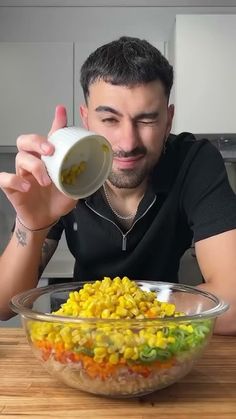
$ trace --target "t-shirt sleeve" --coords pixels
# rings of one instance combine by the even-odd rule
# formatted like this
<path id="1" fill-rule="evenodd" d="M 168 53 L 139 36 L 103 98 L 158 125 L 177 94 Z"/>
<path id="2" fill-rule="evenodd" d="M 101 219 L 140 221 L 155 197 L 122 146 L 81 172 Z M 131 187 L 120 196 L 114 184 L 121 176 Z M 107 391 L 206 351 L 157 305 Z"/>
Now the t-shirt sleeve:
<path id="1" fill-rule="evenodd" d="M 187 217 L 189 225 L 193 232 L 193 238 L 195 242 L 236 228 L 236 196 L 230 187 L 227 174 L 222 156 L 215 146 L 207 141 L 199 150 L 193 161 L 189 170 L 183 190 L 183 208 Z"/>
<path id="2" fill-rule="evenodd" d="M 58 241 L 59 241 L 62 235 L 64 229 L 64 225 L 62 219 L 62 217 L 49 231 L 46 238 L 51 239 Z"/>

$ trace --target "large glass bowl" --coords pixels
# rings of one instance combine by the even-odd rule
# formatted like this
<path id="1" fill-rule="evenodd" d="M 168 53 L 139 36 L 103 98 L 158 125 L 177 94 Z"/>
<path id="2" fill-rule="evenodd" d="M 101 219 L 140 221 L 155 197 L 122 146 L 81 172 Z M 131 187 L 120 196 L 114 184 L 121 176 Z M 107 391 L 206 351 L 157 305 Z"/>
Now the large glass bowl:
<path id="1" fill-rule="evenodd" d="M 144 319 L 113 319 L 66 317 L 49 313 L 58 309 L 62 303 L 66 302 L 71 291 L 82 289 L 84 283 L 70 283 L 32 289 L 17 295 L 11 300 L 11 309 L 21 315 L 23 325 L 30 345 L 34 353 L 49 373 L 69 386 L 91 393 L 113 397 L 130 397 L 143 395 L 168 386 L 174 383 L 189 372 L 206 347 L 212 334 L 216 317 L 226 310 L 229 306 L 213 295 L 190 286 L 175 284 L 155 282 L 137 282 L 138 286 L 143 290 L 156 292 L 159 301 L 175 304 L 177 311 L 186 313 L 177 317 L 172 317 Z"/>

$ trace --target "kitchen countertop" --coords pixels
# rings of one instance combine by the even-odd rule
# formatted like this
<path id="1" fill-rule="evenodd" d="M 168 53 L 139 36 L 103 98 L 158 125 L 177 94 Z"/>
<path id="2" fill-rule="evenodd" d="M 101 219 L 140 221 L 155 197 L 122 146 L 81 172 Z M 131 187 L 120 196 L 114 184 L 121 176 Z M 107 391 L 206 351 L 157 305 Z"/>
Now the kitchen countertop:
<path id="1" fill-rule="evenodd" d="M 196 137 L 197 139 L 206 138 L 218 149 L 222 156 L 225 162 L 232 162 L 232 163 L 236 162 L 236 134 L 221 134 L 217 135 L 213 134 L 203 135 L 198 134 Z"/>
<path id="2" fill-rule="evenodd" d="M 112 399 L 94 396 L 68 387 L 52 378 L 34 356 L 27 342 L 22 329 L 16 329 L 2 328 L 0 332 L 0 374 L 1 378 L 0 395 L 0 416 L 7 418 L 25 417 L 30 418 L 58 418 L 115 419 L 123 418 L 140 419 L 189 419 L 210 418 L 235 419 L 236 415 L 236 337 L 220 336 L 214 336 L 205 353 L 190 373 L 178 383 L 167 388 L 143 397 L 128 399 Z"/>

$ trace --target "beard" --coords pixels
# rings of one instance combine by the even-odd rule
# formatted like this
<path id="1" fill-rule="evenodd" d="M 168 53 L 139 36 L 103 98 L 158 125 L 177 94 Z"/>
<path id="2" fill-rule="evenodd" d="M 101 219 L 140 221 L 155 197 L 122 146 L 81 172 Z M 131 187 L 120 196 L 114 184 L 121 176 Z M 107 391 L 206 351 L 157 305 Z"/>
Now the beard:
<path id="1" fill-rule="evenodd" d="M 118 171 L 112 170 L 108 178 L 108 179 L 112 185 L 118 188 L 131 189 L 136 188 L 141 185 L 144 180 L 148 179 L 154 167 L 160 158 L 165 152 L 166 140 L 166 136 L 163 140 L 161 149 L 156 158 L 150 163 L 143 166 L 139 168 L 131 169 L 119 169 Z M 121 150 L 113 153 L 113 157 L 123 158 L 137 156 L 141 155 L 145 156 L 148 154 L 147 150 L 144 146 L 142 147 L 138 147 L 131 151 L 127 152 Z"/>
<path id="2" fill-rule="evenodd" d="M 112 171 L 109 176 L 108 179 L 111 183 L 114 186 L 118 188 L 125 188 L 130 189 L 138 187 L 149 175 L 149 172 L 146 167 L 145 167 L 138 169 L 134 170 L 126 169 L 121 170 L 118 172 Z"/>
<path id="3" fill-rule="evenodd" d="M 138 187 L 145 179 L 149 177 L 150 172 L 151 168 L 146 164 L 134 169 L 124 169 L 112 170 L 108 178 L 108 179 L 112 185 L 118 188 L 122 188 L 131 189 Z M 144 146 L 142 147 L 138 147 L 133 150 L 129 152 L 126 152 L 122 150 L 117 151 L 113 153 L 113 157 L 124 158 L 133 157 L 142 155 L 143 156 L 147 156 L 147 150 Z"/>

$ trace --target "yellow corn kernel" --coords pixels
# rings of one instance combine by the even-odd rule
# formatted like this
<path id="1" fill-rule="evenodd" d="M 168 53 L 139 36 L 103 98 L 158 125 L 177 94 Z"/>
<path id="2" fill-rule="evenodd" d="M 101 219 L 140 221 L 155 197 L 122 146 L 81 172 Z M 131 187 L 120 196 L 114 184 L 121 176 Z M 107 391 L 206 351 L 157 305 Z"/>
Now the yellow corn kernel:
<path id="1" fill-rule="evenodd" d="M 65 178 L 69 173 L 69 169 L 63 169 L 62 174 Z"/>
<path id="2" fill-rule="evenodd" d="M 146 302 L 142 301 L 141 301 L 138 306 L 139 306 L 140 310 L 145 311 L 147 310 L 147 307 Z"/>
<path id="3" fill-rule="evenodd" d="M 139 312 L 138 308 L 134 308 L 136 307 L 132 308 L 128 311 L 135 317 L 137 317 L 139 314 Z"/>
<path id="4" fill-rule="evenodd" d="M 118 299 L 118 304 L 119 302 L 120 307 L 124 307 L 125 309 L 125 304 L 126 302 L 124 296 L 120 296 Z"/>
<path id="5" fill-rule="evenodd" d="M 157 348 L 165 349 L 167 345 L 167 340 L 164 338 L 157 338 L 156 340 L 156 344 L 155 346 L 159 347 Z"/>
<path id="6" fill-rule="evenodd" d="M 123 355 L 125 359 L 131 359 L 135 354 L 134 348 L 130 347 L 126 347 L 128 348 L 125 348 L 124 353 Z"/>
<path id="7" fill-rule="evenodd" d="M 124 339 L 125 339 L 123 334 L 117 332 L 116 334 L 115 332 L 115 334 L 111 336 L 111 338 L 114 344 L 117 348 L 121 348 L 124 343 Z"/>
<path id="8" fill-rule="evenodd" d="M 176 337 L 170 336 L 167 338 L 167 342 L 170 343 L 175 343 L 176 339 L 174 338 Z"/>
<path id="9" fill-rule="evenodd" d="M 81 161 L 79 167 L 81 172 L 83 172 L 86 168 L 86 162 L 85 161 Z"/>
<path id="10" fill-rule="evenodd" d="M 125 336 L 124 341 L 125 339 L 125 344 L 129 346 L 133 346 L 135 345 L 135 341 L 133 333 L 132 336 Z"/>
<path id="11" fill-rule="evenodd" d="M 101 318 L 105 319 L 110 317 L 110 310 L 108 309 L 104 309 L 101 314 Z"/>
<path id="12" fill-rule="evenodd" d="M 116 295 L 112 295 L 111 298 L 111 303 L 113 306 L 117 304 L 118 300 Z"/>
<path id="13" fill-rule="evenodd" d="M 130 358 L 133 360 L 137 360 L 139 358 L 139 354 L 138 349 L 136 346 L 135 348 L 132 349 L 134 349 L 134 353 L 132 357 Z"/>
<path id="14" fill-rule="evenodd" d="M 74 164 L 73 166 L 72 164 L 70 171 L 72 173 L 76 173 L 79 169 L 80 171 L 80 167 L 78 165 Z"/>
<path id="15" fill-rule="evenodd" d="M 72 338 L 72 342 L 75 343 L 73 344 L 80 343 L 81 339 L 81 336 L 79 335 L 74 336 Z"/>
<path id="16" fill-rule="evenodd" d="M 104 362 L 103 361 L 103 357 L 94 356 L 94 358 L 93 358 L 95 362 L 100 363 Z"/>
<path id="17" fill-rule="evenodd" d="M 109 147 L 105 144 L 102 144 L 102 149 L 104 152 L 108 152 L 109 151 Z"/>
<path id="18" fill-rule="evenodd" d="M 119 317 L 116 313 L 112 313 L 110 316 L 110 319 L 119 319 Z"/>
<path id="19" fill-rule="evenodd" d="M 81 161 L 79 165 L 78 164 L 74 164 L 69 168 L 63 169 L 61 173 L 61 182 L 68 185 L 75 184 L 76 179 L 79 174 L 83 172 L 86 168 L 86 162 L 82 161 Z"/>
<path id="20" fill-rule="evenodd" d="M 64 346 L 65 348 L 65 350 L 69 350 L 73 348 L 73 344 L 70 340 L 70 342 L 65 342 Z"/>
<path id="21" fill-rule="evenodd" d="M 109 363 L 114 364 L 114 365 L 118 363 L 119 361 L 119 354 L 117 353 L 112 353 L 109 357 Z"/>
<path id="22" fill-rule="evenodd" d="M 117 307 L 116 312 L 117 315 L 121 317 L 126 317 L 128 313 L 128 310 L 125 308 L 121 307 Z"/>
<path id="23" fill-rule="evenodd" d="M 192 325 L 188 325 L 182 324 L 183 325 L 179 325 L 179 328 L 189 333 L 192 333 L 193 332 L 193 328 Z"/>
<path id="24" fill-rule="evenodd" d="M 94 349 L 94 355 L 97 357 L 105 357 L 107 353 L 107 352 L 106 348 L 102 347 L 98 347 Z"/>
<path id="25" fill-rule="evenodd" d="M 154 317 L 158 316 L 159 312 L 160 314 L 160 309 L 157 307 L 152 307 L 149 309 L 149 313 Z"/>
<path id="26" fill-rule="evenodd" d="M 138 314 L 140 315 L 136 316 L 136 319 L 141 320 L 139 319 L 143 319 L 146 317 L 142 314 Z"/>
<path id="27" fill-rule="evenodd" d="M 172 316 L 174 314 L 175 310 L 175 305 L 173 304 L 168 304 L 165 309 L 165 314 L 168 316 Z"/>
<path id="28" fill-rule="evenodd" d="M 66 327 L 63 327 L 60 331 L 61 336 L 70 336 L 71 330 L 68 326 L 64 326 Z"/>
<path id="29" fill-rule="evenodd" d="M 193 329 L 192 325 L 188 325 L 187 328 L 189 333 L 193 333 Z"/>
<path id="30" fill-rule="evenodd" d="M 56 337 L 56 333 L 54 332 L 50 332 L 47 337 L 47 340 L 52 343 L 55 341 Z"/>
<path id="31" fill-rule="evenodd" d="M 156 343 L 156 337 L 157 336 L 153 335 L 151 336 L 150 336 L 148 340 L 148 344 L 150 347 L 154 347 Z"/>

